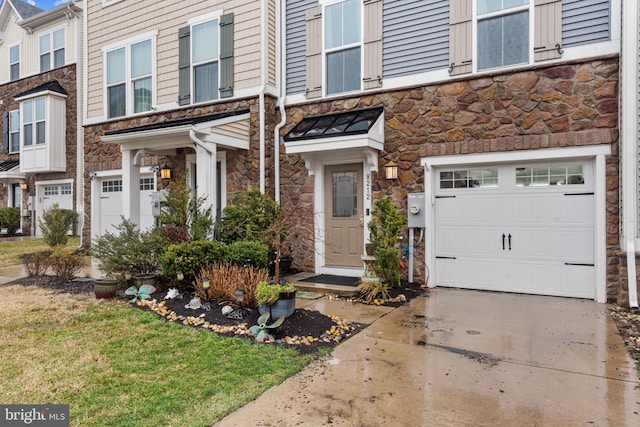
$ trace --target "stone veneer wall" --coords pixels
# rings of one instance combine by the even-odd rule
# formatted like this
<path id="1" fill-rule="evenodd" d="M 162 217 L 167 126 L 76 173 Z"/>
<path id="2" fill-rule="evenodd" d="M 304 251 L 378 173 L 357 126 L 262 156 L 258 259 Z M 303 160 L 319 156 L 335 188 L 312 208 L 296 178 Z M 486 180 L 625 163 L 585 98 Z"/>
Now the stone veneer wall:
<path id="1" fill-rule="evenodd" d="M 76 64 L 71 64 L 29 77 L 10 82 L 0 86 L 0 99 L 2 103 L 0 107 L 0 116 L 5 112 L 19 109 L 19 104 L 14 97 L 19 94 L 46 83 L 55 80 L 69 93 L 66 99 L 66 172 L 32 173 L 26 174 L 27 190 L 22 192 L 22 205 L 25 209 L 27 205 L 27 196 L 35 196 L 35 181 L 74 179 L 73 192 L 73 208 L 75 209 L 77 196 L 75 183 L 77 168 L 77 99 L 76 74 Z M 9 194 L 8 187 L 0 187 L 0 206 L 7 206 Z M 8 160 L 19 160 L 19 153 L 6 154 L 0 151 L 0 162 Z M 29 217 L 22 219 L 23 233 L 28 234 L 31 226 Z"/>
<path id="2" fill-rule="evenodd" d="M 85 187 L 85 205 L 83 239 L 85 246 L 89 245 L 91 229 L 91 183 L 88 177 L 90 172 L 121 169 L 121 154 L 119 145 L 101 142 L 101 138 L 105 132 L 132 128 L 186 118 L 246 109 L 250 109 L 250 150 L 227 150 L 227 194 L 229 203 L 235 194 L 245 189 L 258 188 L 260 184 L 259 161 L 260 154 L 259 107 L 257 98 L 246 98 L 229 102 L 195 106 L 103 123 L 85 127 Z M 267 172 L 268 192 L 273 195 L 272 181 L 273 161 L 269 154 L 273 152 L 273 132 L 278 119 L 276 102 L 272 97 L 265 96 L 266 114 L 265 144 L 267 148 L 266 164 Z M 194 152 L 190 146 L 177 150 L 177 157 L 142 156 L 141 166 L 149 166 L 167 163 L 177 174 L 185 170 L 185 155 Z M 160 189 L 164 188 L 168 183 L 158 180 Z"/>
<path id="3" fill-rule="evenodd" d="M 421 157 L 456 155 L 603 144 L 611 144 L 612 154 L 606 161 L 607 217 L 607 276 L 609 300 L 616 300 L 619 286 L 619 258 L 615 252 L 619 250 L 618 99 L 618 56 L 611 56 L 596 60 L 535 67 L 529 70 L 475 77 L 469 76 L 450 82 L 329 100 L 287 107 L 287 124 L 282 130 L 282 136 L 304 117 L 376 106 L 385 106 L 385 144 L 379 158 L 380 167 L 393 159 L 399 166 L 399 181 L 386 181 L 382 173 L 373 174 L 373 200 L 388 194 L 406 213 L 406 194 L 412 192 L 422 192 L 424 175 L 420 162 Z M 300 156 L 283 156 L 281 163 L 283 206 L 287 211 L 296 208 L 299 213 L 291 218 L 290 239 L 294 247 L 294 268 L 313 270 L 314 241 L 313 204 L 313 177 L 309 177 Z M 424 242 L 416 248 L 414 277 L 416 281 L 424 280 Z"/>

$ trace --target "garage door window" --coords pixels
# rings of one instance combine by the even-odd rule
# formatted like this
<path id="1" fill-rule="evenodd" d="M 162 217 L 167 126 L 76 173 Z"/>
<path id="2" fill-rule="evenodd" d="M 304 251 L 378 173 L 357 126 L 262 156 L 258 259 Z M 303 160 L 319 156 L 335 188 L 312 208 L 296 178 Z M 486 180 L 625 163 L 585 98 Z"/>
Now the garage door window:
<path id="1" fill-rule="evenodd" d="M 59 193 L 59 187 L 57 186 L 45 186 L 44 189 L 44 194 L 45 196 L 49 196 L 58 195 Z"/>
<path id="2" fill-rule="evenodd" d="M 122 190 L 122 180 L 110 180 L 106 181 L 102 181 L 102 192 L 105 193 L 121 192 Z"/>
<path id="3" fill-rule="evenodd" d="M 154 190 L 154 179 L 152 178 L 141 178 L 140 181 L 140 190 L 143 191 Z"/>
<path id="4" fill-rule="evenodd" d="M 491 168 L 479 168 L 477 169 L 468 169 L 444 171 L 440 172 L 440 189 L 465 188 L 493 188 L 498 187 L 498 170 Z"/>
<path id="5" fill-rule="evenodd" d="M 567 165 L 540 165 L 520 167 L 516 167 L 516 187 L 525 187 L 534 186 L 541 187 L 563 185 L 580 185 L 585 183 L 584 168 L 583 164 L 569 164 Z"/>
<path id="6" fill-rule="evenodd" d="M 60 188 L 61 194 L 64 195 L 71 195 L 72 193 L 72 188 L 71 184 L 66 184 L 68 185 L 62 185 Z"/>

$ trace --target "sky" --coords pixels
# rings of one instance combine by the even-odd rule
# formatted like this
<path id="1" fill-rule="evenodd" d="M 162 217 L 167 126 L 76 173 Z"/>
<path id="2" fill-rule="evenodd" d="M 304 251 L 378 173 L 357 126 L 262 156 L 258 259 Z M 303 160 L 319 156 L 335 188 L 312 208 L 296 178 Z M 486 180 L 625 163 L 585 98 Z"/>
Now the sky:
<path id="1" fill-rule="evenodd" d="M 66 3 L 70 1 L 71 0 L 21 0 L 23 1 L 44 10 L 49 10 L 54 8 L 64 3 Z"/>

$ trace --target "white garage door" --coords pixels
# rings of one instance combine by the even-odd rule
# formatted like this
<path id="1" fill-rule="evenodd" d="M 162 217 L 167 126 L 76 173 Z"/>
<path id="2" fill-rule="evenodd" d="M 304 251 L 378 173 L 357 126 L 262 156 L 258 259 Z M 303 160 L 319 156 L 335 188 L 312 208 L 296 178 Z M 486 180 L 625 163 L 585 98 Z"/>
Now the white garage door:
<path id="1" fill-rule="evenodd" d="M 436 175 L 435 223 L 436 273 L 437 285 L 535 294 L 593 298 L 595 294 L 594 259 L 594 201 L 592 163 L 562 163 L 489 166 L 480 168 L 440 169 Z"/>
<path id="2" fill-rule="evenodd" d="M 42 213 L 47 209 L 51 208 L 55 203 L 60 207 L 58 208 L 73 210 L 73 192 L 72 183 L 64 183 L 62 184 L 52 184 L 44 185 L 38 189 L 42 195 L 42 203 L 37 208 L 37 219 L 41 218 Z M 39 225 L 36 228 L 36 236 L 41 237 L 42 235 Z"/>
<path id="3" fill-rule="evenodd" d="M 115 227 L 121 223 L 122 207 L 122 178 L 106 178 L 101 181 L 100 192 L 100 235 L 102 235 L 107 231 L 114 233 L 116 231 Z M 154 178 L 151 176 L 144 176 L 140 178 L 140 229 L 145 230 L 154 226 L 154 220 L 152 212 L 151 198 L 155 188 Z"/>

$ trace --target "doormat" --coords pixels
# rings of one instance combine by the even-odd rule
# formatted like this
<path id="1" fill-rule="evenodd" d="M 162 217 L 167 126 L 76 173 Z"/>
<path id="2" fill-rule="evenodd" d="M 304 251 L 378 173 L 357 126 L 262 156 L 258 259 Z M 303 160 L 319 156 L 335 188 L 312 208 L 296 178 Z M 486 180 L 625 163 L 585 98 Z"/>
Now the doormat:
<path id="1" fill-rule="evenodd" d="M 324 296 L 324 295 L 325 294 L 311 291 L 302 291 L 298 290 L 296 293 L 296 298 L 311 300 L 319 299 L 320 298 Z"/>
<path id="2" fill-rule="evenodd" d="M 332 275 L 322 274 L 320 275 L 314 276 L 304 279 L 298 280 L 301 282 L 309 282 L 313 283 L 335 285 L 354 286 L 354 287 L 358 285 L 360 278 L 355 277 L 351 277 Z"/>

